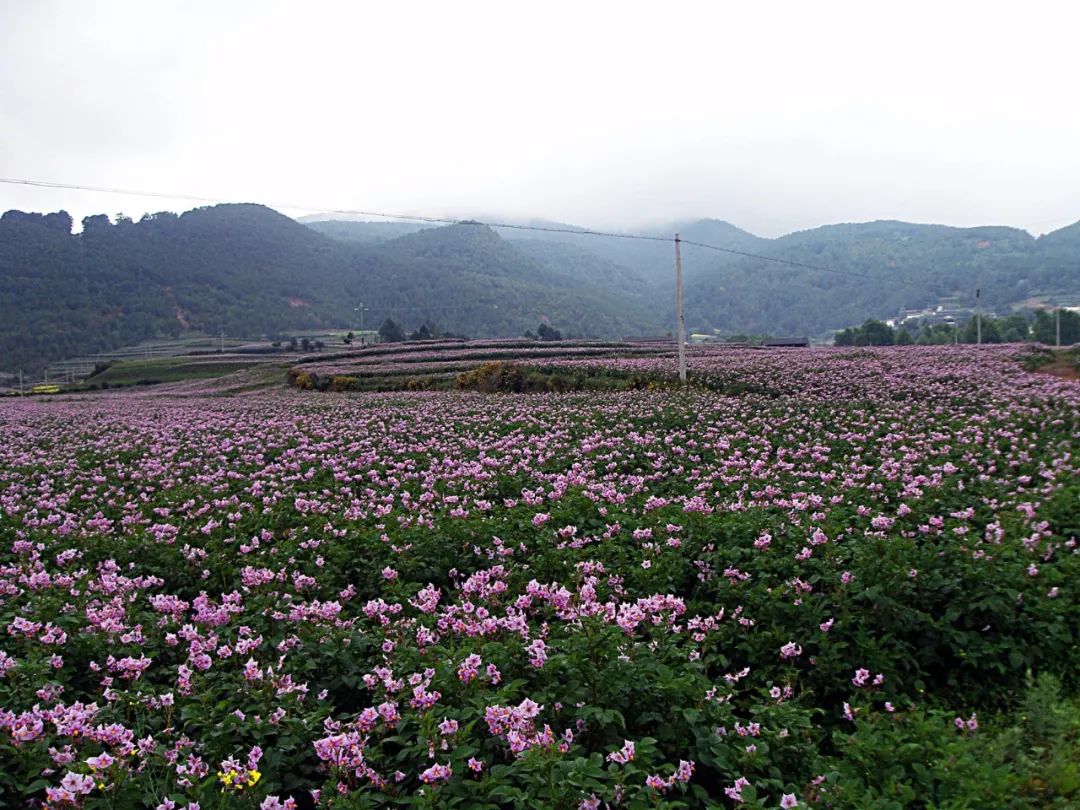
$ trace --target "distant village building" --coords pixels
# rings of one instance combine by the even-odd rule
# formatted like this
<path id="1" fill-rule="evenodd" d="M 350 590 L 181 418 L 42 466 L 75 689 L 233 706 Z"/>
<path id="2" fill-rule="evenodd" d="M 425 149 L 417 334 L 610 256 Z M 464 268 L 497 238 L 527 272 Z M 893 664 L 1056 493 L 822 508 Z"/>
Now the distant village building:
<path id="1" fill-rule="evenodd" d="M 954 304 L 952 299 L 945 299 L 945 303 L 941 303 L 927 308 L 917 310 L 901 309 L 897 317 L 884 321 L 889 327 L 899 328 L 907 324 L 920 324 L 929 325 L 943 323 L 951 323 L 966 320 L 973 315 L 974 309 Z"/>

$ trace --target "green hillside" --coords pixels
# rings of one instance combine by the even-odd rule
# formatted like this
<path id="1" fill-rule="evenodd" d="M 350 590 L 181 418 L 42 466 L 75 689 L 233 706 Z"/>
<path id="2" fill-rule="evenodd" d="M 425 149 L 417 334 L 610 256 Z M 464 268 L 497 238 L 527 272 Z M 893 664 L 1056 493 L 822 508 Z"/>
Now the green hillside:
<path id="1" fill-rule="evenodd" d="M 51 360 L 76 354 L 89 354 L 155 337 L 173 336 L 192 331 L 214 333 L 223 329 L 233 335 L 257 335 L 343 322 L 349 252 L 343 246 L 259 205 L 231 205 L 191 211 L 179 216 L 167 213 L 150 216 L 137 223 L 124 219 L 112 225 L 105 216 L 85 218 L 81 235 L 70 234 L 70 218 L 64 213 L 47 218 L 10 211 L 0 219 L 0 363 L 4 370 L 36 368 Z"/>
<path id="2" fill-rule="evenodd" d="M 1036 239 L 1023 230 L 1005 227 L 958 228 L 891 221 L 830 225 L 773 239 L 760 238 L 719 220 L 697 220 L 641 231 L 644 235 L 668 237 L 678 230 L 682 237 L 688 325 L 692 331 L 819 334 L 862 322 L 867 317 L 889 318 L 902 309 L 919 309 L 952 298 L 962 306 L 973 306 L 976 287 L 981 290 L 983 306 L 1000 312 L 1035 297 L 1068 298 L 1080 294 L 1080 223 Z M 673 245 L 667 242 L 505 229 L 500 234 L 522 252 L 555 274 L 591 281 L 619 294 L 651 302 L 658 330 L 667 331 L 674 316 Z M 377 229 L 396 224 L 341 222 L 341 233 L 367 226 Z M 827 269 L 820 270 L 746 257 L 746 253 Z M 544 227 L 573 228 L 559 223 L 539 222 Z M 696 247 L 693 242 L 705 243 L 724 250 Z"/>
<path id="3" fill-rule="evenodd" d="M 527 329 L 535 329 L 542 320 L 548 320 L 567 335 L 609 337 L 650 329 L 655 318 L 641 299 L 611 289 L 586 274 L 576 277 L 555 271 L 527 255 L 486 227 L 464 224 L 420 231 L 358 251 L 362 299 L 369 310 L 370 323 L 377 324 L 387 317 L 408 325 L 431 321 L 442 329 L 474 337 L 519 336 Z"/>
<path id="4" fill-rule="evenodd" d="M 138 222 L 89 216 L 77 235 L 66 213 L 43 215 L 11 211 L 0 217 L 0 371 L 31 371 L 57 359 L 100 352 L 146 340 L 223 331 L 234 337 L 273 337 L 289 331 L 358 327 L 361 301 L 369 328 L 390 317 L 409 331 L 429 322 L 444 331 L 476 337 L 515 336 L 548 321 L 567 337 L 618 337 L 628 333 L 668 333 L 673 323 L 673 246 L 666 236 L 682 233 L 688 327 L 693 331 L 818 334 L 950 299 L 970 306 L 979 287 L 986 310 L 1003 312 L 1022 302 L 1076 297 L 1080 292 L 1080 223 L 1038 238 L 1008 227 L 956 228 L 889 221 L 827 226 L 765 240 L 716 219 L 684 222 L 646 232 L 662 241 L 504 228 L 499 232 L 475 223 L 429 228 L 406 223 L 316 222 L 302 224 L 259 205 L 219 205 L 176 214 L 149 215 Z M 787 264 L 746 257 L 747 253 L 784 260 Z"/>
<path id="5" fill-rule="evenodd" d="M 961 228 L 893 222 L 826 226 L 772 240 L 762 254 L 772 257 L 830 270 L 816 270 L 745 258 L 689 279 L 687 286 L 688 319 L 696 329 L 722 324 L 731 331 L 763 331 L 813 334 L 860 322 L 867 317 L 893 317 L 901 308 L 916 309 L 953 297 L 963 306 L 974 306 L 976 289 L 980 289 L 983 307 L 1001 312 L 1036 295 L 1074 295 L 1080 291 L 1080 244 L 1065 248 L 1054 234 L 1037 240 L 1022 230 L 1001 227 Z"/>
<path id="6" fill-rule="evenodd" d="M 298 220 L 317 232 L 338 240 L 363 244 L 373 244 L 387 241 L 419 231 L 437 226 L 417 223 L 397 222 L 362 222 L 339 220 L 316 220 L 306 221 L 302 218 Z"/>
<path id="7" fill-rule="evenodd" d="M 634 296 L 613 294 L 601 285 L 553 273 L 485 228 L 461 225 L 435 229 L 369 244 L 331 239 L 287 217 L 259 205 L 219 205 L 178 215 L 166 213 L 112 223 L 104 216 L 85 218 L 81 234 L 71 234 L 72 220 L 64 213 L 46 215 L 8 212 L 0 220 L 0 371 L 33 370 L 59 358 L 97 353 L 150 338 L 201 332 L 245 337 L 274 336 L 286 331 L 358 325 L 357 305 L 364 301 L 370 326 L 390 316 L 410 330 L 429 320 L 445 329 L 477 337 L 517 335 L 547 319 L 568 335 L 614 336 L 648 329 L 653 316 Z"/>

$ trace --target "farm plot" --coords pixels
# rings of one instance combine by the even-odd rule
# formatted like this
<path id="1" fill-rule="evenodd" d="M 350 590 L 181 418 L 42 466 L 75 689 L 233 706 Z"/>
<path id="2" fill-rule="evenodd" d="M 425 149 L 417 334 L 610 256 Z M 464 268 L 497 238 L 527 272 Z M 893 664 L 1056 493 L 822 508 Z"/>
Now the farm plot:
<path id="1" fill-rule="evenodd" d="M 1021 370 L 1014 349 L 943 349 L 693 353 L 691 390 L 502 395 L 441 392 L 350 395 L 282 390 L 231 399 L 115 396 L 0 404 L 0 789 L 7 804 L 58 807 L 708 807 L 1069 807 L 1080 799 L 1077 767 L 1080 535 L 1080 390 L 1074 383 Z M 660 359 L 629 357 L 604 362 L 659 374 Z"/>

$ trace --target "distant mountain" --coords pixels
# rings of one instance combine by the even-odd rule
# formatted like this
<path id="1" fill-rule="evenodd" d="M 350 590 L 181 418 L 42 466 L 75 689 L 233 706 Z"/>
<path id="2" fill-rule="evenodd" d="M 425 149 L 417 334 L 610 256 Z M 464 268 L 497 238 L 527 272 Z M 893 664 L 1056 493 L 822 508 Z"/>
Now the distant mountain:
<path id="1" fill-rule="evenodd" d="M 89 354 L 159 336 L 174 336 L 191 329 L 214 333 L 223 328 L 231 334 L 262 334 L 288 329 L 311 328 L 345 316 L 340 303 L 346 292 L 342 270 L 350 257 L 344 246 L 262 206 L 231 205 L 191 211 L 179 216 L 169 213 L 151 215 L 137 223 L 124 219 L 112 225 L 106 216 L 87 217 L 81 235 L 70 234 L 71 219 L 62 213 L 51 225 L 39 216 L 8 212 L 0 220 L 0 367 L 6 370 L 39 367 L 48 361 L 76 354 Z"/>
<path id="2" fill-rule="evenodd" d="M 496 233 L 547 265 L 556 268 L 564 259 L 581 266 L 584 257 L 600 258 L 604 263 L 597 267 L 596 277 L 605 278 L 626 274 L 630 279 L 663 285 L 670 282 L 674 258 L 672 237 L 678 231 L 684 240 L 700 241 L 736 251 L 758 252 L 771 241 L 758 237 L 721 220 L 703 219 L 670 224 L 663 228 L 648 228 L 620 235 L 597 235 L 584 227 L 546 220 L 503 221 L 516 227 L 493 227 Z M 437 227 L 426 223 L 378 222 L 315 219 L 314 215 L 300 220 L 316 231 L 340 241 L 370 243 L 388 241 L 404 234 Z M 730 254 L 712 253 L 708 262 L 699 262 L 689 255 L 686 259 L 686 272 L 691 276 L 698 267 L 707 268 L 739 258 Z M 643 235 L 664 240 L 652 242 L 626 238 L 631 235 Z M 531 226 L 542 230 L 528 230 Z"/>
<path id="3" fill-rule="evenodd" d="M 371 244 L 387 241 L 422 230 L 439 226 L 420 223 L 394 222 L 370 222 L 327 220 L 312 220 L 303 224 L 324 235 L 341 241 Z"/>
<path id="4" fill-rule="evenodd" d="M 974 306 L 976 289 L 981 290 L 981 304 L 991 310 L 1002 310 L 1037 295 L 1074 295 L 1080 292 L 1080 248 L 1057 249 L 1063 238 L 1052 234 L 1038 241 L 1023 230 L 1003 227 L 958 228 L 887 221 L 834 225 L 791 234 L 772 241 L 757 253 L 795 265 L 745 258 L 688 280 L 686 295 L 689 322 L 699 329 L 720 323 L 732 331 L 814 334 L 863 321 L 867 317 L 892 317 L 902 308 L 919 309 L 945 298 L 955 298 L 964 306 Z"/>
<path id="5" fill-rule="evenodd" d="M 63 212 L 46 215 L 9 211 L 0 218 L 0 371 L 33 370 L 54 359 L 106 350 L 152 338 L 197 332 L 249 337 L 274 336 L 290 330 L 358 327 L 360 302 L 370 328 L 389 316 L 411 331 L 429 320 L 444 330 L 480 337 L 519 335 L 546 320 L 566 335 L 607 337 L 671 331 L 674 317 L 673 233 L 681 234 L 687 320 L 691 331 L 818 334 L 951 298 L 969 306 L 978 287 L 987 310 L 1004 310 L 1021 301 L 1080 295 L 1080 222 L 1036 239 L 1021 230 L 1004 227 L 957 228 L 890 221 L 832 225 L 765 240 L 718 219 L 681 222 L 643 232 L 656 241 L 581 234 L 574 226 L 543 222 L 544 231 L 486 227 L 472 222 L 443 227 L 397 222 L 297 222 L 259 205 L 220 205 L 186 212 L 149 215 L 138 222 L 88 216 L 80 234 L 72 234 L 72 219 Z"/>
<path id="6" fill-rule="evenodd" d="M 674 235 L 677 231 L 682 239 L 703 242 L 731 250 L 757 253 L 769 240 L 758 237 L 721 220 L 703 219 L 694 221 L 674 223 L 664 228 L 653 228 L 637 230 L 632 234 L 652 237 L 663 241 L 645 241 L 617 236 L 601 236 L 567 233 L 516 231 L 502 231 L 502 236 L 517 243 L 540 241 L 560 244 L 572 248 L 579 256 L 592 255 L 605 260 L 608 264 L 622 267 L 634 277 L 662 288 L 673 287 Z M 688 253 L 684 258 L 684 269 L 688 277 L 700 270 L 704 271 L 717 265 L 733 260 L 732 254 L 712 252 L 702 259 Z M 573 226 L 552 224 L 557 227 L 573 230 Z"/>
<path id="7" fill-rule="evenodd" d="M 1071 225 L 1042 236 L 1037 240 L 1038 252 L 1040 254 L 1043 271 L 1052 275 L 1062 270 L 1067 274 L 1070 268 L 1074 278 L 1080 264 L 1080 221 Z"/>
<path id="8" fill-rule="evenodd" d="M 720 329 L 727 332 L 821 334 L 874 317 L 893 317 L 899 310 L 923 308 L 948 297 L 971 307 L 977 287 L 986 308 L 1000 310 L 1037 296 L 1074 296 L 1080 293 L 1080 223 L 1036 239 L 1021 229 L 992 226 L 965 228 L 886 221 L 829 225 L 772 239 L 761 238 L 720 220 L 702 219 L 639 231 L 662 242 L 575 233 L 505 229 L 500 234 L 520 251 L 555 274 L 589 280 L 616 293 L 650 301 L 660 329 L 666 332 L 674 317 L 673 234 L 681 235 L 688 325 L 692 330 Z M 565 231 L 584 230 L 560 223 L 538 222 L 543 227 Z M 355 228 L 362 223 L 338 223 Z"/>
<path id="9" fill-rule="evenodd" d="M 612 338 L 630 332 L 650 331 L 658 319 L 640 295 L 611 290 L 594 277 L 569 275 L 547 267 L 484 226 L 462 224 L 426 230 L 375 245 L 358 254 L 363 270 L 363 301 L 370 309 L 371 324 L 388 317 L 406 325 L 430 321 L 447 330 L 475 337 L 518 335 L 546 320 L 566 334 Z"/>
<path id="10" fill-rule="evenodd" d="M 1070 246 L 1080 249 L 1080 221 L 1064 227 L 1058 230 L 1044 235 L 1039 238 L 1039 242 L 1044 246 Z"/>
<path id="11" fill-rule="evenodd" d="M 569 242 L 550 241 L 542 239 L 519 239 L 510 241 L 517 250 L 544 267 L 551 276 L 577 281 L 586 280 L 605 289 L 614 290 L 636 297 L 647 297 L 651 290 L 651 285 L 642 273 L 592 252 L 577 244 Z"/>
<path id="12" fill-rule="evenodd" d="M 489 229 L 464 225 L 438 228 L 365 244 L 330 238 L 260 205 L 219 205 L 178 215 L 165 213 L 111 223 L 106 216 L 87 217 L 81 234 L 71 234 L 72 220 L 63 212 L 46 216 L 12 211 L 0 218 L 0 371 L 32 370 L 60 358 L 104 351 L 150 338 L 197 332 L 250 337 L 278 335 L 289 330 L 357 327 L 356 307 L 363 301 L 369 327 L 390 316 L 410 330 L 429 320 L 444 329 L 477 337 L 517 335 L 546 319 L 566 334 L 612 337 L 629 332 L 649 331 L 656 317 L 635 294 L 613 294 L 595 281 L 562 276 L 508 244 Z"/>

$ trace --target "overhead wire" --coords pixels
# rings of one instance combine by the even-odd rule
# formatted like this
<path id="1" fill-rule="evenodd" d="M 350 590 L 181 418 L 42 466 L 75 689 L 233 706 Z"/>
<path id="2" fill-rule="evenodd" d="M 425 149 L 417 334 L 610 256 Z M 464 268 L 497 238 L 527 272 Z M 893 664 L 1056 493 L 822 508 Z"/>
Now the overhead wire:
<path id="1" fill-rule="evenodd" d="M 483 221 L 472 219 L 456 219 L 441 217 L 292 204 L 288 203 L 262 203 L 271 208 L 353 216 L 373 217 L 391 220 L 450 225 L 471 225 L 502 229 L 612 238 L 669 243 L 673 241 L 673 237 L 642 234 L 624 233 L 581 228 Z M 230 200 L 205 196 L 76 184 L 29 179 L 0 177 L 0 184 L 21 185 L 49 189 L 58 189 L 186 201 L 220 205 L 236 203 Z M 869 274 L 818 265 L 680 238 L 682 244 L 750 259 L 819 272 L 830 273 L 872 281 L 880 280 Z M 893 275 L 890 280 L 912 285 L 922 286 L 922 282 Z"/>
<path id="2" fill-rule="evenodd" d="M 481 221 L 474 219 L 456 219 L 441 217 L 303 205 L 290 203 L 267 202 L 262 204 L 272 208 L 354 216 L 364 216 L 406 221 L 453 225 L 480 225 L 496 228 L 597 236 L 665 242 L 671 242 L 670 237 L 601 231 L 590 229 Z M 236 204 L 233 200 L 204 196 L 73 184 L 14 178 L 0 178 L 0 183 L 12 185 L 23 185 L 48 189 L 61 189 L 189 201 L 213 204 Z"/>

